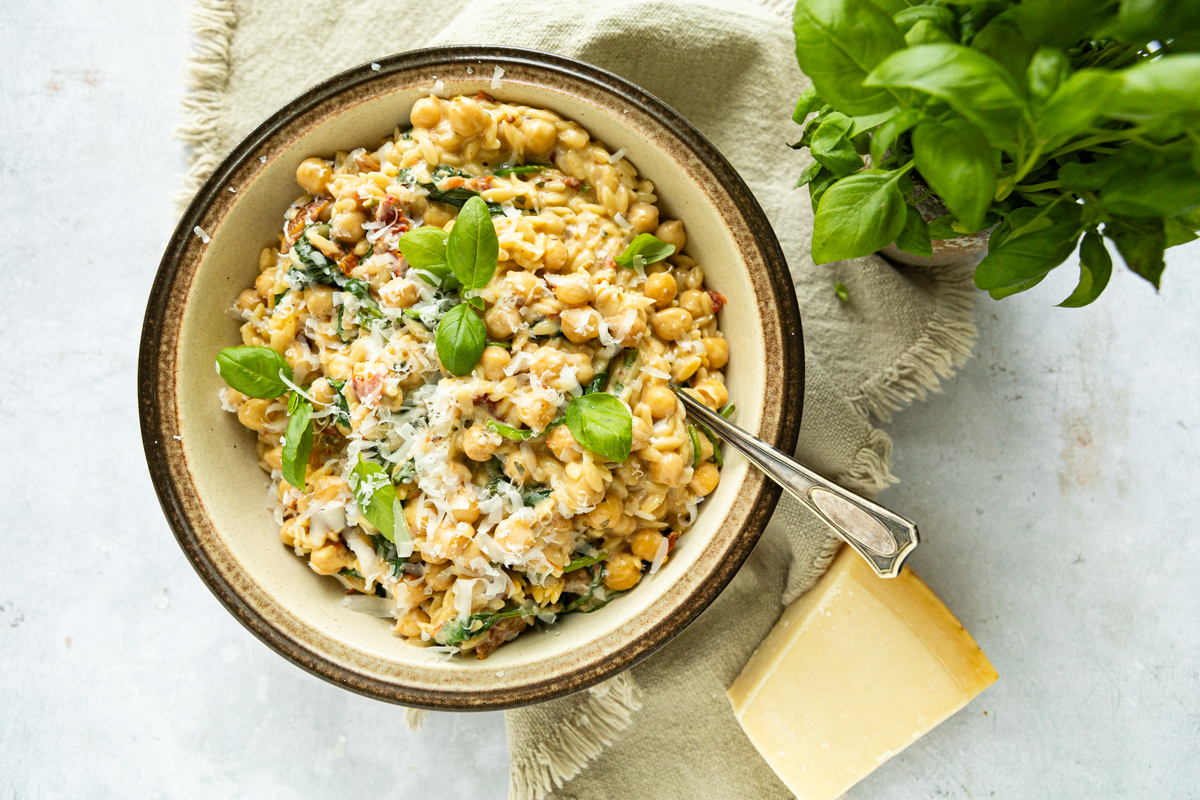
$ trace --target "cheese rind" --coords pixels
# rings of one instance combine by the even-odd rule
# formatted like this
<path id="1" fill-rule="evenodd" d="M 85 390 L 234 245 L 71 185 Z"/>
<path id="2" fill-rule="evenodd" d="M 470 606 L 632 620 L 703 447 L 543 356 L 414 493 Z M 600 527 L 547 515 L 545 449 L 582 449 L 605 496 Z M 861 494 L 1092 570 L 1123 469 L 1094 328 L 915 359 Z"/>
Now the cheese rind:
<path id="1" fill-rule="evenodd" d="M 786 786 L 801 800 L 833 800 L 887 760 L 962 707 L 997 679 L 997 674 L 970 635 L 926 585 L 908 567 L 895 579 L 881 579 L 847 546 L 814 588 L 788 607 L 727 692 L 742 728 Z"/>

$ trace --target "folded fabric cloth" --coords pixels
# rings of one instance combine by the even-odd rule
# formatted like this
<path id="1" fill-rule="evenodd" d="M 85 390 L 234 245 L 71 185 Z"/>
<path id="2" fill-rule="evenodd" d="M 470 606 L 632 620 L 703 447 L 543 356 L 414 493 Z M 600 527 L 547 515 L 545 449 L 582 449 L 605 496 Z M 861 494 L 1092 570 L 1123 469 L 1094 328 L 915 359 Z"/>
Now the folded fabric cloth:
<path id="1" fill-rule="evenodd" d="M 871 495 L 891 483 L 889 438 L 871 425 L 933 389 L 969 356 L 974 340 L 970 274 L 950 268 L 896 268 L 876 256 L 817 268 L 809 256 L 813 220 L 807 191 L 792 188 L 804 164 L 786 145 L 800 134 L 790 117 L 795 99 L 808 84 L 795 63 L 788 4 L 693 0 L 574 0 L 509 0 L 330 4 L 313 0 L 200 0 L 193 10 L 198 38 L 179 135 L 194 147 L 183 196 L 188 197 L 234 143 L 263 118 L 307 87 L 347 67 L 407 49 L 440 44 L 488 44 L 530 47 L 581 59 L 621 75 L 672 105 L 711 139 L 741 173 L 770 217 L 788 258 L 803 317 L 807 368 L 803 423 L 796 454 L 806 465 L 854 490 Z M 724 692 L 786 605 L 814 583 L 835 554 L 839 543 L 822 523 L 785 496 L 750 559 L 712 606 L 671 644 L 632 670 L 580 694 L 507 714 L 513 800 L 737 799 L 756 800 L 791 797 L 737 726 Z M 848 303 L 835 295 L 835 281 L 847 286 Z"/>

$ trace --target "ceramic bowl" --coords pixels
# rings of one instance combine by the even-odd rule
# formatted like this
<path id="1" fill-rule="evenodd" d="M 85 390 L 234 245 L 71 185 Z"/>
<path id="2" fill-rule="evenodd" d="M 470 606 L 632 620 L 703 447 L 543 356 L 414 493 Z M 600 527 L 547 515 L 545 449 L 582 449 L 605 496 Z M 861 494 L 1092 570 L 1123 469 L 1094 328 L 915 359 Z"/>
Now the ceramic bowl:
<path id="1" fill-rule="evenodd" d="M 783 254 L 762 210 L 732 167 L 696 129 L 665 104 L 621 78 L 574 60 L 528 50 L 449 46 L 405 53 L 342 73 L 304 93 L 270 117 L 234 148 L 191 202 L 166 249 L 148 302 L 139 361 L 139 405 L 145 452 L 161 505 L 185 555 L 218 599 L 252 633 L 293 663 L 344 688 L 390 702 L 439 710 L 497 709 L 535 703 L 577 691 L 628 668 L 678 634 L 719 594 L 751 551 L 778 500 L 779 490 L 739 457 L 729 458 L 720 483 L 661 571 L 598 613 L 567 616 L 549 632 L 528 632 L 487 659 L 442 656 L 394 637 L 387 622 L 340 606 L 344 591 L 333 581 L 318 576 L 283 543 L 266 504 L 268 481 L 256 464 L 254 436 L 220 407 L 214 357 L 223 346 L 241 343 L 237 323 L 225 312 L 256 276 L 259 251 L 276 240 L 282 213 L 300 192 L 293 176 L 301 159 L 374 143 L 407 122 L 413 102 L 431 92 L 435 75 L 444 97 L 486 91 L 499 99 L 550 109 L 579 123 L 614 150 L 622 147 L 641 174 L 654 182 L 666 215 L 686 221 L 690 252 L 706 270 L 709 286 L 729 299 L 719 317 L 732 351 L 726 380 L 741 425 L 788 452 L 796 443 L 803 393 L 803 349 L 798 309 Z M 505 70 L 499 88 L 491 86 L 496 66 Z"/>

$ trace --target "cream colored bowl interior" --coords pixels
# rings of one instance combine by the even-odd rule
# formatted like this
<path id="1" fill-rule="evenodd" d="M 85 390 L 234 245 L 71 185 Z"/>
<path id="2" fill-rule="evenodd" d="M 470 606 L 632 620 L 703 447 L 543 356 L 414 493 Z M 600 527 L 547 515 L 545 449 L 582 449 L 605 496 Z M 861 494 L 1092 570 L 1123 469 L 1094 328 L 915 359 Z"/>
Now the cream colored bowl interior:
<path id="1" fill-rule="evenodd" d="M 232 185 L 233 204 L 204 218 L 212 240 L 203 246 L 200 265 L 186 294 L 177 360 L 176 421 L 193 490 L 211 524 L 196 533 L 225 580 L 287 636 L 321 658 L 372 678 L 420 689 L 495 690 L 535 683 L 586 662 L 601 662 L 633 637 L 663 623 L 734 541 L 724 522 L 740 495 L 757 495 L 761 480 L 739 456 L 727 457 L 719 488 L 702 505 L 697 524 L 682 537 L 662 570 L 596 614 L 565 616 L 549 633 L 529 632 L 485 660 L 446 657 L 406 643 L 391 633 L 390 622 L 353 612 L 338 604 L 345 593 L 335 581 L 317 575 L 281 541 L 267 504 L 268 480 L 256 465 L 254 436 L 221 408 L 217 394 L 223 384 L 214 368 L 214 356 L 223 347 L 240 343 L 239 324 L 228 312 L 239 292 L 255 280 L 260 249 L 275 242 L 285 208 L 301 193 L 293 177 L 300 160 L 362 146 L 373 147 L 396 127 L 407 127 L 410 106 L 430 89 L 398 85 L 307 126 L 294 124 L 265 145 L 242 185 Z M 498 91 L 489 86 L 492 67 L 484 62 L 474 70 L 484 81 L 468 76 L 462 66 L 446 70 L 443 97 L 487 91 L 502 100 L 547 108 L 578 122 L 613 150 L 623 148 L 641 175 L 655 182 L 664 218 L 684 219 L 689 237 L 688 252 L 706 269 L 708 286 L 729 299 L 720 320 L 732 352 L 726 380 L 740 425 L 755 432 L 763 412 L 769 357 L 763 335 L 764 324 L 744 253 L 719 212 L 722 190 L 703 180 L 708 171 L 697 159 L 672 157 L 655 140 L 663 130 L 640 110 L 609 111 L 562 88 L 508 79 Z"/>

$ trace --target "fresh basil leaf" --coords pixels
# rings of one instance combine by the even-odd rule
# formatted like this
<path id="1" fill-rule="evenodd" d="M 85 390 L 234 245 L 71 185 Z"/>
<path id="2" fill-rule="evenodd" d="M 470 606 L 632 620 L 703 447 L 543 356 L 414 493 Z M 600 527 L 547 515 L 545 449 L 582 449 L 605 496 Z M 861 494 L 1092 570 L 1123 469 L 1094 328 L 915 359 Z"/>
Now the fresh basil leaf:
<path id="1" fill-rule="evenodd" d="M 1026 71 L 1026 82 L 1030 96 L 1039 105 L 1044 104 L 1070 76 L 1071 66 L 1066 54 L 1061 49 L 1044 47 L 1036 51 Z"/>
<path id="2" fill-rule="evenodd" d="M 812 254 L 815 263 L 819 264 L 871 254 L 893 242 L 905 227 L 907 206 L 898 185 L 903 173 L 899 171 L 883 171 L 871 169 L 842 178 L 828 188 L 821 198 L 815 215 Z"/>
<path id="3" fill-rule="evenodd" d="M 314 433 L 311 418 L 313 408 L 311 404 L 294 392 L 289 404 L 289 420 L 286 431 L 282 451 L 282 471 L 284 479 L 293 486 L 304 492 L 308 461 L 312 450 Z M 296 400 L 294 407 L 291 400 Z"/>
<path id="4" fill-rule="evenodd" d="M 992 145 L 1002 149 L 1015 150 L 1027 113 L 1027 107 L 1020 88 L 1006 69 L 997 61 L 978 51 L 957 44 L 927 44 L 902 50 L 893 54 L 875 68 L 864 82 L 870 86 L 912 89 L 943 100 L 962 116 L 982 130 Z"/>
<path id="5" fill-rule="evenodd" d="M 942 123 L 927 121 L 917 126 L 913 133 L 914 158 L 918 172 L 961 222 L 971 230 L 979 230 L 994 199 L 998 166 L 997 153 L 991 148 L 982 132 L 966 120 L 955 119 Z"/>
<path id="6" fill-rule="evenodd" d="M 1137 171 L 1119 171 L 1108 180 L 1099 191 L 1099 201 L 1109 211 L 1116 215 L 1130 217 L 1173 217 L 1200 209 L 1200 176 L 1188 161 L 1174 161 Z"/>
<path id="7" fill-rule="evenodd" d="M 1064 261 L 1074 252 L 1081 233 L 1078 221 L 1079 212 L 1075 211 L 1074 219 L 1056 223 L 1040 230 L 1020 235 L 1012 235 L 994 250 L 990 249 L 988 254 L 976 268 L 974 282 L 978 288 L 990 291 L 1008 289 L 1043 277 Z"/>
<path id="8" fill-rule="evenodd" d="M 541 435 L 532 429 L 519 429 L 498 422 L 493 420 L 487 420 L 487 427 L 492 431 L 511 441 L 526 441 Z"/>
<path id="9" fill-rule="evenodd" d="M 907 34 L 919 21 L 928 21 L 943 29 L 955 40 L 959 38 L 958 21 L 951 9 L 941 6 L 917 5 L 900 10 L 893 16 L 893 20 L 902 34 Z"/>
<path id="10" fill-rule="evenodd" d="M 1200 59 L 1200 54 L 1187 53 L 1163 56 L 1120 71 L 1121 85 L 1105 108 L 1105 117 L 1142 124 L 1154 123 L 1169 117 L 1200 114 Z"/>
<path id="11" fill-rule="evenodd" d="M 798 0 L 794 8 L 793 19 L 797 59 L 802 70 L 813 82 L 820 96 L 844 113 L 858 115 L 879 113 L 896 104 L 896 96 L 886 88 L 865 86 L 864 79 L 887 56 L 905 47 L 903 36 L 888 14 L 868 0 Z"/>
<path id="12" fill-rule="evenodd" d="M 479 362 L 486 345 L 486 327 L 475 311 L 466 302 L 455 306 L 443 316 L 438 324 L 435 340 L 437 353 L 442 366 L 452 375 L 461 377 L 470 373 Z"/>
<path id="13" fill-rule="evenodd" d="M 1024 38 L 1036 47 L 1043 46 L 1065 48 L 1076 46 L 1083 38 L 1100 38 L 1092 36 L 1116 14 L 1117 0 L 1024 0 L 1010 8 L 1008 12 L 1016 23 Z"/>
<path id="14" fill-rule="evenodd" d="M 929 226 L 915 207 L 908 205 L 905 227 L 897 237 L 895 243 L 896 247 L 901 250 L 918 256 L 929 257 L 933 256 Z"/>
<path id="15" fill-rule="evenodd" d="M 928 226 L 931 240 L 942 240 L 958 238 L 961 234 L 953 228 L 957 221 L 952 214 L 934 219 Z"/>
<path id="16" fill-rule="evenodd" d="M 397 542 L 397 529 L 402 526 L 401 542 L 407 532 L 407 526 L 403 516 L 403 511 L 394 487 L 386 471 L 379 465 L 364 459 L 360 453 L 358 463 L 352 471 L 351 485 L 356 503 L 362 516 L 376 528 L 379 533 L 393 543 Z"/>
<path id="17" fill-rule="evenodd" d="M 1198 238 L 1196 232 L 1190 227 L 1182 221 L 1180 217 L 1168 217 L 1163 220 L 1165 237 L 1165 248 L 1169 248 L 1196 240 Z"/>
<path id="18" fill-rule="evenodd" d="M 1158 290 L 1165 265 L 1163 254 L 1166 244 L 1166 238 L 1162 219 L 1117 218 L 1105 223 L 1104 234 L 1113 241 L 1129 269 L 1146 279 Z"/>
<path id="19" fill-rule="evenodd" d="M 422 277 L 429 276 L 425 281 L 440 288 L 455 288 L 457 281 L 447 262 L 447 241 L 450 235 L 442 229 L 430 226 L 424 226 L 402 234 L 398 241 L 398 248 L 411 267 L 422 273 Z"/>
<path id="20" fill-rule="evenodd" d="M 803 124 L 806 117 L 813 111 L 822 104 L 821 100 L 815 87 L 810 85 L 800 96 L 795 107 L 792 117 L 794 122 L 798 124 Z"/>
<path id="21" fill-rule="evenodd" d="M 1006 287 L 988 290 L 990 297 L 994 300 L 1000 300 L 1019 293 L 1030 290 L 1042 282 L 1048 273 L 1042 273 L 1031 279 Z"/>
<path id="22" fill-rule="evenodd" d="M 816 175 L 808 185 L 810 192 L 810 205 L 814 210 L 819 207 L 820 201 L 826 191 L 839 180 L 839 176 L 835 175 L 827 170 L 823 170 Z"/>
<path id="23" fill-rule="evenodd" d="M 1036 124 L 1037 136 L 1045 151 L 1054 149 L 1075 136 L 1086 132 L 1103 112 L 1111 96 L 1120 87 L 1120 78 L 1113 73 L 1097 70 L 1080 70 L 1069 77 L 1050 97 L 1038 113 Z"/>
<path id="24" fill-rule="evenodd" d="M 1081 272 L 1079 283 L 1070 296 L 1058 305 L 1062 307 L 1076 308 L 1088 305 L 1097 299 L 1108 283 L 1112 270 L 1112 261 L 1099 232 L 1094 229 L 1084 235 L 1079 252 Z"/>
<path id="25" fill-rule="evenodd" d="M 565 417 L 568 428 L 578 443 L 587 449 L 612 461 L 623 462 L 629 457 L 632 443 L 632 419 L 628 407 L 615 396 L 605 393 L 594 393 L 575 398 L 568 406 Z"/>
<path id="26" fill-rule="evenodd" d="M 956 39 L 936 23 L 930 20 L 918 20 L 904 36 L 906 44 L 910 47 L 926 44 L 945 43 L 957 43 Z"/>
<path id="27" fill-rule="evenodd" d="M 473 197 L 464 204 L 448 237 L 446 251 L 448 265 L 463 288 L 470 290 L 483 288 L 489 283 L 496 270 L 499 251 L 498 237 L 486 205 L 481 198 Z"/>
<path id="28" fill-rule="evenodd" d="M 800 188 L 810 183 L 820 173 L 823 168 L 819 162 L 813 160 L 802 172 L 794 188 Z"/>
<path id="29" fill-rule="evenodd" d="M 911 109 L 905 109 L 885 122 L 877 129 L 872 137 L 870 147 L 871 163 L 873 167 L 879 168 L 886 158 L 888 150 L 894 150 L 899 136 L 910 129 L 924 118 L 924 113 Z"/>
<path id="30" fill-rule="evenodd" d="M 836 112 L 827 116 L 815 133 L 809 146 L 815 160 L 835 174 L 844 174 L 859 171 L 864 164 L 847 136 L 854 122 L 843 114 Z"/>
<path id="31" fill-rule="evenodd" d="M 217 354 L 216 361 L 218 372 L 230 387 L 252 398 L 271 399 L 279 396 L 291 388 L 280 377 L 281 372 L 288 381 L 295 380 L 292 369 L 278 352 L 269 347 L 247 346 L 226 347 Z"/>
<path id="32" fill-rule="evenodd" d="M 530 164 L 502 167 L 496 169 L 493 174 L 496 176 L 515 175 L 521 175 L 537 173 L 553 168 L 548 164 L 540 164 L 532 163 Z"/>
<path id="33" fill-rule="evenodd" d="M 1120 14 L 1098 35 L 1105 38 L 1112 37 L 1125 42 L 1137 44 L 1155 40 L 1177 39 L 1186 32 L 1200 28 L 1200 9 L 1194 3 L 1176 0 L 1143 0 L 1136 2 L 1125 1 L 1120 4 Z"/>
<path id="34" fill-rule="evenodd" d="M 634 269 L 661 261 L 675 253 L 675 246 L 662 241 L 648 232 L 636 236 L 620 255 L 613 257 L 616 264 L 628 269 Z"/>
<path id="35" fill-rule="evenodd" d="M 851 117 L 852 125 L 847 135 L 853 140 L 859 141 L 863 134 L 876 128 L 901 112 L 900 107 L 894 107 L 882 112 L 875 114 Z M 857 150 L 861 154 L 866 154 L 869 150 L 869 145 L 864 149 Z"/>
<path id="36" fill-rule="evenodd" d="M 992 18 L 970 42 L 970 48 L 989 57 L 1003 66 L 1009 75 L 1018 80 L 1023 79 L 1037 46 L 1025 38 L 1009 8 Z"/>
<path id="37" fill-rule="evenodd" d="M 848 304 L 850 300 L 848 289 L 842 282 L 835 282 L 834 287 L 835 295 L 841 303 Z"/>

